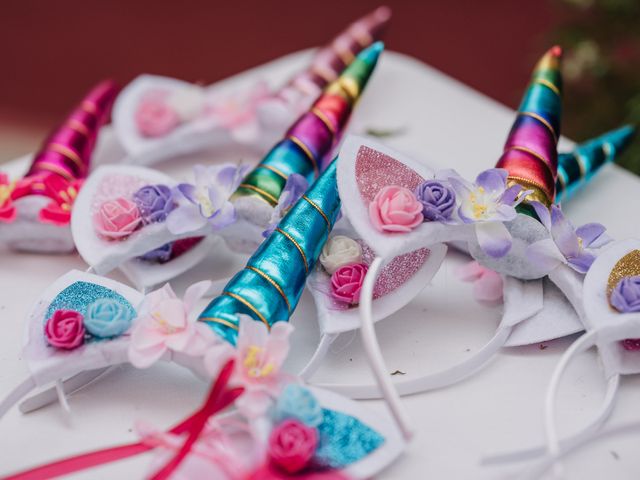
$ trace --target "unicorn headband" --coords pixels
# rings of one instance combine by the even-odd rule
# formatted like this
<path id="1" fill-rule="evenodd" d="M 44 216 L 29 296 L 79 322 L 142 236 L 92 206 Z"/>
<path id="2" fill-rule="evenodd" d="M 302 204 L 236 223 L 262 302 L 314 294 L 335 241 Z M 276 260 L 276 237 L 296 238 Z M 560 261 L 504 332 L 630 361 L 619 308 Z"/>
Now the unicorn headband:
<path id="1" fill-rule="evenodd" d="M 271 230 L 305 190 L 307 185 L 322 168 L 325 157 L 333 150 L 346 126 L 355 103 L 360 97 L 374 69 L 383 46 L 379 41 L 361 52 L 337 79 L 329 85 L 308 111 L 293 124 L 286 134 L 250 173 L 243 167 L 227 165 L 195 168 L 196 184 L 180 184 L 163 173 L 139 166 L 105 166 L 98 169 L 87 181 L 77 200 L 72 217 L 72 229 L 78 252 L 96 273 L 105 274 L 119 266 L 139 288 L 143 288 L 163 282 L 187 270 L 200 261 L 209 251 L 220 234 L 234 251 L 249 252 L 255 250 L 264 238 L 264 232 Z"/>
<path id="2" fill-rule="evenodd" d="M 482 460 L 487 465 L 538 458 L 538 464 L 545 465 L 572 449 L 589 442 L 596 437 L 597 433 L 613 410 L 621 375 L 640 374 L 640 308 L 637 303 L 638 281 L 640 277 L 640 242 L 635 239 L 612 242 L 596 259 L 585 276 L 582 288 L 576 295 L 575 305 L 587 331 L 566 350 L 553 373 L 545 397 L 545 420 L 546 446 L 526 448 L 506 453 L 488 456 Z M 560 440 L 555 422 L 555 401 L 560 380 L 571 361 L 579 354 L 597 346 L 605 379 L 607 383 L 604 401 L 594 417 L 576 432 Z"/>
<path id="3" fill-rule="evenodd" d="M 137 308 L 141 303 L 143 295 L 135 290 L 108 279 L 91 274 L 72 271 L 55 282 L 45 293 L 30 317 L 30 334 L 25 347 L 26 358 L 33 360 L 32 377 L 21 387 L 17 389 L 16 398 L 5 404 L 6 408 L 23 395 L 25 391 L 56 379 L 60 379 L 88 370 L 92 370 L 127 361 L 127 351 L 128 337 L 120 338 L 130 327 L 131 319 L 137 316 Z M 335 179 L 335 164 L 332 164 L 288 213 L 276 229 L 250 261 L 264 257 L 287 258 L 290 262 L 282 266 L 297 272 L 295 276 L 284 274 L 275 277 L 282 280 L 282 287 L 293 293 L 286 310 L 288 316 L 293 309 L 302 291 L 310 262 L 312 267 L 339 209 Z M 114 339 L 108 342 L 94 342 L 87 346 L 87 350 L 95 350 L 102 353 L 84 355 L 79 351 L 67 352 L 63 349 L 49 348 L 43 333 L 43 326 L 56 310 L 71 310 L 82 315 L 86 313 L 88 298 L 92 302 L 109 297 L 111 290 L 117 296 L 121 309 L 128 320 L 115 330 L 108 330 L 107 335 L 96 334 L 91 337 Z M 300 227 L 301 223 L 309 220 L 310 209 L 317 207 L 318 220 L 332 223 L 318 225 L 317 229 L 311 229 L 304 233 Z M 304 252 L 300 244 L 308 245 L 309 250 L 305 257 L 291 264 L 293 254 L 300 255 Z M 250 285 L 260 293 L 269 293 L 273 297 L 273 292 L 265 292 L 262 285 Z M 77 357 L 84 363 L 78 367 L 72 360 Z M 274 275 L 265 273 L 260 279 L 269 278 Z M 282 245 L 282 236 L 291 243 Z M 288 225 L 297 225 L 296 230 L 289 230 Z M 321 234 L 325 236 L 317 238 L 311 235 Z M 309 235 L 308 241 L 299 237 Z M 86 289 L 99 293 L 86 293 Z M 40 367 L 44 368 L 44 374 L 39 371 Z M 114 185 L 123 185 L 118 180 Z M 332 213 L 319 215 L 325 211 Z M 263 261 L 255 260 L 259 265 Z M 280 303 L 286 300 L 280 297 Z"/>
<path id="4" fill-rule="evenodd" d="M 243 271 L 239 272 L 201 314 L 198 322 L 190 322 L 185 314 L 210 287 L 210 282 L 201 282 L 189 288 L 181 303 L 168 286 L 150 294 L 143 300 L 142 294 L 117 282 L 88 273 L 71 272 L 61 278 L 45 292 L 31 314 L 25 357 L 33 375 L 10 394 L 0 406 L 1 414 L 36 386 L 48 383 L 53 379 L 95 369 L 129 360 L 139 367 L 147 367 L 161 358 L 175 361 L 206 377 L 210 371 L 218 371 L 229 354 L 243 356 L 235 363 L 249 370 L 248 377 L 271 381 L 286 354 L 281 344 L 292 327 L 286 322 L 304 287 L 307 269 L 313 266 L 340 208 L 335 178 L 336 166 L 333 162 L 288 213 L 277 228 L 252 257 Z M 378 438 L 371 461 L 362 463 L 362 453 L 348 472 L 353 475 L 367 477 L 393 460 L 402 450 L 403 441 L 399 433 L 390 425 L 358 412 L 359 407 L 315 388 L 314 393 L 322 405 L 333 406 L 361 419 L 356 424 L 365 423 L 384 433 L 385 445 L 381 447 Z M 43 406 L 42 397 L 25 402 L 26 410 Z M 64 403 L 64 386 L 59 381 L 58 391 Z M 264 338 L 270 329 L 273 342 Z M 259 345 L 254 342 L 262 335 L 264 341 Z M 235 350 L 230 343 L 237 343 Z"/>
<path id="5" fill-rule="evenodd" d="M 320 293 L 336 280 L 339 288 L 342 274 L 351 279 L 350 289 L 358 294 L 366 325 L 385 317 L 390 302 L 398 308 L 405 304 L 424 287 L 424 283 L 407 281 L 396 293 L 381 301 L 376 300 L 376 279 L 381 268 L 388 268 L 394 258 L 403 255 L 419 256 L 419 248 L 444 248 L 443 242 L 464 242 L 477 260 L 504 275 L 506 301 L 513 302 L 515 297 L 506 293 L 510 285 L 515 283 L 515 293 L 522 292 L 519 302 L 506 305 L 502 324 L 493 339 L 471 359 L 442 372 L 424 377 L 397 382 L 395 386 L 403 395 L 451 384 L 474 372 L 508 339 L 516 324 L 535 317 L 545 307 L 541 283 L 534 285 L 532 296 L 529 280 L 550 277 L 572 301 L 571 289 L 579 288 L 581 280 L 572 268 L 582 269 L 582 259 L 592 259 L 605 238 L 602 227 L 594 226 L 578 231 L 589 239 L 584 244 L 588 249 L 582 257 L 566 259 L 552 240 L 553 227 L 568 224 L 557 207 L 553 207 L 553 226 L 547 205 L 554 200 L 557 126 L 559 109 L 559 49 L 552 49 L 539 62 L 499 165 L 507 168 L 490 170 L 479 175 L 475 185 L 465 181 L 453 172 L 447 171 L 434 175 L 429 169 L 375 143 L 355 138 L 347 140 L 341 151 L 338 169 L 338 183 L 346 219 L 351 222 L 356 236 L 372 246 L 376 258 L 357 272 L 352 268 L 323 279 Z M 373 398 L 380 394 L 373 385 L 325 385 L 356 398 Z M 578 318 L 574 311 L 569 331 L 548 338 L 568 334 L 580 329 Z M 543 251 L 546 262 L 531 262 L 528 256 Z M 416 199 L 413 190 L 427 199 L 424 204 Z M 613 135 L 612 139 L 626 139 L 626 135 Z M 332 315 L 337 319 L 342 313 L 338 311 Z M 576 233 L 571 238 L 579 243 Z M 370 308 L 377 303 L 383 308 Z"/>
<path id="6" fill-rule="evenodd" d="M 298 116 L 307 110 L 326 86 L 337 79 L 340 74 L 354 59 L 357 54 L 381 38 L 390 20 L 391 12 L 387 7 L 380 7 L 350 25 L 325 47 L 319 50 L 307 68 L 293 76 L 282 88 L 272 91 L 265 82 L 250 86 L 247 82 L 230 80 L 207 87 L 203 87 L 168 77 L 145 75 L 138 77 L 125 88 L 114 106 L 113 122 L 117 139 L 134 163 L 147 164 L 216 147 L 230 146 L 234 147 L 245 146 L 256 148 L 261 152 L 275 143 Z"/>
<path id="7" fill-rule="evenodd" d="M 239 323 L 238 350 L 226 345 L 211 343 L 201 349 L 200 363 L 215 382 L 201 408 L 166 432 L 152 426 L 138 423 L 136 430 L 141 439 L 135 443 L 91 452 L 60 460 L 5 477 L 15 480 L 55 478 L 150 451 L 154 453 L 149 478 L 160 479 L 182 474 L 187 478 L 213 477 L 223 479 L 265 478 L 268 474 L 284 477 L 299 475 L 329 476 L 333 478 L 370 478 L 396 460 L 405 448 L 405 441 L 391 421 L 348 399 L 328 391 L 306 386 L 301 380 L 284 372 L 281 367 L 289 349 L 288 338 L 294 327 L 279 321 L 269 333 L 266 326 L 244 316 Z M 296 438 L 296 455 L 281 443 L 285 438 Z M 161 309 L 168 315 L 170 308 L 167 302 Z M 233 403 L 235 410 L 223 411 Z"/>
<path id="8" fill-rule="evenodd" d="M 68 252 L 74 249 L 69 227 L 72 207 L 80 187 L 89 173 L 92 155 L 100 129 L 109 119 L 111 108 L 119 89 L 113 81 L 103 81 L 94 87 L 58 127 L 45 140 L 40 150 L 36 153 L 26 174 L 21 179 L 11 182 L 6 174 L 0 174 L 0 240 L 12 249 L 45 252 Z"/>

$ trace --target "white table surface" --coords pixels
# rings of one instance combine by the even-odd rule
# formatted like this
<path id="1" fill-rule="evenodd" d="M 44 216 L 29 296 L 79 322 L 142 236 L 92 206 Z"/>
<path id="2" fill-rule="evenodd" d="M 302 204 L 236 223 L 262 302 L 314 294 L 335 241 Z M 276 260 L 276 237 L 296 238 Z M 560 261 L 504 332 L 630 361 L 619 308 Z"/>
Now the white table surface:
<path id="1" fill-rule="evenodd" d="M 543 440 L 542 402 L 549 375 L 572 338 L 549 342 L 544 349 L 537 345 L 505 351 L 478 375 L 450 388 L 405 398 L 404 402 L 417 432 L 405 455 L 378 477 L 384 479 L 510 479 L 525 466 L 483 467 L 477 463 L 482 454 L 539 443 Z M 468 178 L 495 164 L 515 114 L 511 110 L 410 57 L 386 52 L 356 114 L 354 125 L 381 129 L 404 128 L 406 133 L 385 141 L 394 147 L 439 167 L 452 167 Z M 133 423 L 140 418 L 164 428 L 183 417 L 199 404 L 207 386 L 179 367 L 160 363 L 146 371 L 122 366 L 98 383 L 72 397 L 73 425 L 66 425 L 57 404 L 25 416 L 14 409 L 0 423 L 0 475 L 64 456 L 134 440 Z M 499 309 L 480 307 L 472 298 L 470 285 L 458 282 L 452 268 L 466 259 L 451 255 L 428 289 L 392 318 L 378 324 L 377 329 L 390 371 L 401 370 L 409 376 L 438 370 L 471 354 L 491 337 L 499 319 Z M 44 288 L 69 269 L 87 267 L 77 255 L 46 256 L 0 252 L 0 393 L 4 394 L 24 378 L 28 370 L 21 358 L 23 317 Z M 616 238 L 640 235 L 640 222 L 629 203 L 640 190 L 640 179 L 611 165 L 581 194 L 565 207 L 575 225 L 594 220 L 604 223 Z M 571 431 L 592 415 L 601 400 L 604 385 L 594 351 L 580 358 L 564 380 L 559 406 L 562 432 Z M 568 478 L 638 478 L 640 455 L 632 454 L 637 441 L 630 438 L 598 446 L 569 463 Z M 358 335 L 346 334 L 336 341 L 326 362 L 314 378 L 319 381 L 346 382 L 371 378 Z M 293 370 L 302 365 L 314 347 L 318 333 L 310 294 L 306 293 L 292 321 L 297 327 L 290 364 Z M 244 258 L 221 252 L 173 282 L 179 292 L 195 280 L 226 277 L 242 266 Z M 242 74 L 244 82 L 263 77 L 274 83 L 282 81 L 308 61 L 309 51 L 292 55 Z M 624 378 L 610 426 L 638 418 L 640 399 L 640 378 Z M 73 476 L 77 478 L 141 478 L 149 459 L 146 455 Z M 187 174 L 191 159 L 163 163 L 157 167 L 182 177 Z M 196 159 L 203 162 L 237 160 L 233 154 L 200 154 Z M 11 173 L 19 173 L 26 165 L 24 159 L 5 166 Z M 383 401 L 366 401 L 365 406 L 387 414 Z M 97 151 L 98 163 L 106 149 Z M 102 138 L 101 148 L 110 140 Z"/>

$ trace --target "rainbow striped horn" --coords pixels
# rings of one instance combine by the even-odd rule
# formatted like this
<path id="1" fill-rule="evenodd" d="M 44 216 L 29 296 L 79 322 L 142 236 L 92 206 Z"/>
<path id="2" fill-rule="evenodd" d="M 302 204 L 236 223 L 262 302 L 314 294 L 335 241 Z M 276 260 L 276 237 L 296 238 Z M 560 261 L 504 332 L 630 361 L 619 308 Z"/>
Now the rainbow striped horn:
<path id="1" fill-rule="evenodd" d="M 377 42 L 362 51 L 337 79 L 328 85 L 313 106 L 294 123 L 285 136 L 264 158 L 253 171 L 249 173 L 232 197 L 239 216 L 259 225 L 266 225 L 271 217 L 272 207 L 276 205 L 288 178 L 293 172 L 302 175 L 310 182 L 316 177 L 321 169 L 323 161 L 337 143 L 345 128 L 355 103 L 360 97 L 375 67 L 384 46 L 381 42 Z"/>
<path id="2" fill-rule="evenodd" d="M 100 128 L 109 120 L 112 105 L 119 91 L 119 87 L 112 81 L 108 80 L 98 84 L 86 95 L 78 106 L 71 112 L 62 125 L 55 129 L 45 141 L 40 150 L 35 156 L 26 177 L 30 177 L 53 173 L 70 182 L 86 178 L 89 172 L 90 161 Z"/>
<path id="3" fill-rule="evenodd" d="M 302 294 L 307 276 L 313 269 L 338 215 L 341 205 L 336 182 L 336 163 L 334 160 L 281 221 L 276 229 L 261 245 L 249 260 L 245 268 L 235 275 L 226 286 L 222 294 L 213 300 L 200 315 L 199 320 L 205 322 L 219 335 L 232 344 L 236 342 L 239 321 L 236 313 L 247 314 L 270 327 L 277 321 L 288 321 Z"/>
<path id="4" fill-rule="evenodd" d="M 511 184 L 517 184 L 534 192 L 528 195 L 527 200 L 535 200 L 549 206 L 554 200 L 557 174 L 557 144 L 560 132 L 562 93 L 562 78 L 560 70 L 562 54 L 561 47 L 555 46 L 545 53 L 534 69 L 530 83 L 519 107 L 518 115 L 507 138 L 503 153 L 495 167 L 507 169 Z"/>
<path id="5" fill-rule="evenodd" d="M 616 158 L 626 147 L 631 141 L 635 133 L 635 128 L 630 124 L 609 132 L 576 146 L 572 152 L 558 154 L 558 175 L 556 185 L 556 202 L 564 201 L 569 198 L 579 189 L 586 185 L 602 166 L 610 162 L 614 162 Z"/>
<path id="6" fill-rule="evenodd" d="M 337 79 L 341 72 L 354 60 L 356 55 L 379 39 L 385 31 L 391 17 L 391 11 L 387 6 L 382 6 L 354 22 L 350 25 L 327 45 L 318 51 L 309 67 L 292 78 L 277 94 L 284 99 L 295 98 L 298 93 L 315 97 L 325 88 L 327 84 Z"/>

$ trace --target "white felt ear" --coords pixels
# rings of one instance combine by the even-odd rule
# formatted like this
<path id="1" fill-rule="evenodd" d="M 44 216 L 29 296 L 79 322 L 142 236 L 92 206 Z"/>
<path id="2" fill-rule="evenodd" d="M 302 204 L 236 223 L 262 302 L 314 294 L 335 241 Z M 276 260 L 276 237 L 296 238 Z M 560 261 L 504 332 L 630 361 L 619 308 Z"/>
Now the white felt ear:
<path id="1" fill-rule="evenodd" d="M 37 385 L 43 385 L 59 379 L 74 375 L 82 371 L 91 370 L 126 362 L 129 337 L 127 333 L 114 339 L 88 342 L 73 350 L 63 350 L 52 347 L 47 344 L 44 331 L 48 311 L 54 302 L 59 302 L 60 308 L 73 309 L 85 308 L 99 298 L 116 298 L 123 302 L 127 302 L 135 312 L 143 301 L 143 295 L 134 289 L 116 281 L 103 277 L 79 271 L 73 270 L 58 279 L 46 289 L 32 309 L 28 317 L 24 353 L 30 372 Z"/>
<path id="2" fill-rule="evenodd" d="M 211 251 L 213 245 L 220 240 L 216 237 L 210 236 L 204 238 L 197 244 L 181 255 L 164 263 L 147 262 L 136 258 L 131 259 L 122 264 L 119 268 L 136 287 L 140 290 L 146 290 L 152 287 L 166 282 L 178 276 L 199 264 Z"/>
<path id="3" fill-rule="evenodd" d="M 640 240 L 630 239 L 613 243 L 606 247 L 599 255 L 587 273 L 584 281 L 583 296 L 583 302 L 585 314 L 585 321 L 589 330 L 597 330 L 610 329 L 614 327 L 635 330 L 640 334 L 640 313 L 621 313 L 615 310 L 609 303 L 608 283 L 610 274 L 618 262 L 626 255 L 640 249 Z M 609 341 L 603 336 L 599 336 L 597 344 L 607 377 L 616 374 L 629 374 L 640 373 L 640 352 L 625 350 L 619 341 Z"/>
<path id="4" fill-rule="evenodd" d="M 424 165 L 367 138 L 350 135 L 345 140 L 338 157 L 337 180 L 343 211 L 360 237 L 373 248 L 376 254 L 384 258 L 390 258 L 425 247 L 439 243 L 462 240 L 468 241 L 476 237 L 472 224 L 460 225 L 446 225 L 439 222 L 425 222 L 409 233 L 382 233 L 374 228 L 369 216 L 369 204 L 379 190 L 388 185 L 397 185 L 413 190 L 423 181 L 434 177 L 434 172 Z"/>
<path id="5" fill-rule="evenodd" d="M 149 224 L 140 228 L 124 239 L 118 240 L 108 240 L 99 236 L 95 230 L 93 217 L 101 202 L 124 196 L 130 196 L 142 186 L 160 184 L 173 187 L 176 183 L 165 174 L 148 168 L 125 165 L 99 167 L 84 184 L 75 202 L 71 222 L 71 230 L 77 250 L 85 261 L 99 274 L 106 274 L 126 261 L 142 255 L 169 242 L 184 238 L 203 236 L 210 232 L 208 224 L 198 230 L 175 235 L 168 231 L 165 222 Z"/>
<path id="6" fill-rule="evenodd" d="M 504 296 L 504 320 L 514 326 L 505 346 L 519 346 L 543 342 L 562 337 L 584 330 L 584 326 L 575 310 L 562 292 L 549 279 L 523 281 L 512 277 L 505 277 L 503 296 Z"/>
<path id="7" fill-rule="evenodd" d="M 382 269 L 376 284 L 383 292 L 389 291 L 374 299 L 373 304 L 373 321 L 378 321 L 388 317 L 403 307 L 419 294 L 421 290 L 427 286 L 443 262 L 447 249 L 445 244 L 437 244 L 389 260 Z M 307 285 L 311 292 L 315 302 L 321 334 L 333 334 L 358 329 L 361 324 L 358 308 L 340 308 L 330 296 L 330 284 L 331 278 L 324 269 L 318 268 L 310 275 Z M 351 238 L 358 239 L 355 232 L 343 218 L 335 227 L 332 235 L 344 235 Z"/>
<path id="8" fill-rule="evenodd" d="M 206 89 L 190 83 L 167 77 L 148 75 L 142 75 L 133 80 L 119 95 L 114 105 L 112 115 L 115 132 L 119 141 L 128 154 L 131 162 L 139 164 L 146 164 L 188 153 L 194 152 L 215 146 L 231 144 L 232 140 L 227 130 L 221 127 L 215 117 L 203 115 L 177 126 L 174 130 L 162 137 L 145 137 L 139 131 L 135 121 L 136 111 L 145 95 L 155 91 L 177 92 L 186 89 L 199 89 L 204 96 Z"/>
<path id="9" fill-rule="evenodd" d="M 323 408 L 340 412 L 354 417 L 380 434 L 385 440 L 381 446 L 362 459 L 348 466 L 344 471 L 351 478 L 365 479 L 373 477 L 396 460 L 406 447 L 406 444 L 398 430 L 388 417 L 381 416 L 378 412 L 370 411 L 361 404 L 329 391 L 312 387 L 308 387 L 316 397 Z"/>

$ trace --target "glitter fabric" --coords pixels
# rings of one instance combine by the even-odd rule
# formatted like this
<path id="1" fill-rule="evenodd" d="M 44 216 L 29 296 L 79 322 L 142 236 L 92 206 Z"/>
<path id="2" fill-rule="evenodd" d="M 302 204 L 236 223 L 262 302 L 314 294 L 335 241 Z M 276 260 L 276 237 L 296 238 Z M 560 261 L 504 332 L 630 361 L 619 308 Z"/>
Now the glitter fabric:
<path id="1" fill-rule="evenodd" d="M 92 214 L 99 210 L 102 204 L 107 201 L 121 197 L 128 198 L 132 198 L 133 194 L 141 188 L 148 185 L 149 182 L 141 178 L 124 175 L 119 175 L 108 175 L 104 177 L 100 183 L 92 200 Z"/>
<path id="2" fill-rule="evenodd" d="M 366 203 L 371 202 L 380 189 L 389 185 L 395 185 L 405 187 L 412 191 L 425 180 L 420 175 L 405 165 L 389 156 L 365 146 L 361 146 L 357 154 L 355 165 L 355 172 L 359 190 L 362 197 Z"/>
<path id="3" fill-rule="evenodd" d="M 394 291 L 405 283 L 416 274 L 429 258 L 430 250 L 426 248 L 422 248 L 406 254 L 395 257 L 389 264 L 382 269 L 376 281 L 373 294 L 374 299 L 379 298 Z M 368 265 L 370 265 L 375 255 L 372 249 L 361 240 L 359 240 L 363 251 L 363 261 Z"/>
<path id="4" fill-rule="evenodd" d="M 380 434 L 363 423 L 356 418 L 333 410 L 323 409 L 323 422 L 318 426 L 319 438 L 319 444 L 314 459 L 323 466 L 335 469 L 343 468 L 362 459 L 381 446 L 386 441 Z"/>
<path id="5" fill-rule="evenodd" d="M 130 303 L 123 296 L 116 292 L 100 285 L 82 281 L 79 281 L 72 284 L 59 293 L 48 307 L 45 317 L 45 322 L 56 310 L 63 309 L 77 311 L 84 316 L 89 305 L 100 299 L 110 299 L 115 301 L 122 305 L 127 311 L 131 318 L 135 318 L 137 315 L 136 311 Z"/>
<path id="6" fill-rule="evenodd" d="M 609 275 L 607 285 L 607 297 L 609 297 L 612 291 L 623 278 L 638 275 L 640 274 L 640 250 L 633 250 L 623 257 L 617 262 Z"/>

